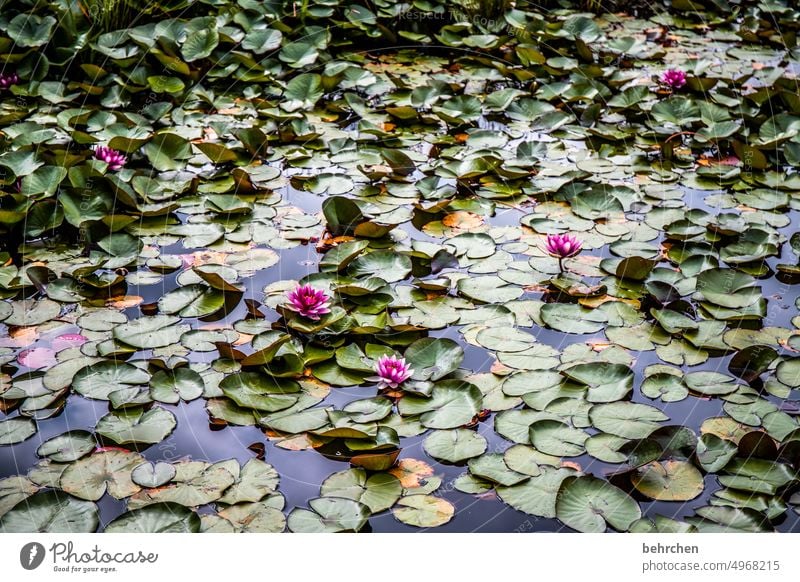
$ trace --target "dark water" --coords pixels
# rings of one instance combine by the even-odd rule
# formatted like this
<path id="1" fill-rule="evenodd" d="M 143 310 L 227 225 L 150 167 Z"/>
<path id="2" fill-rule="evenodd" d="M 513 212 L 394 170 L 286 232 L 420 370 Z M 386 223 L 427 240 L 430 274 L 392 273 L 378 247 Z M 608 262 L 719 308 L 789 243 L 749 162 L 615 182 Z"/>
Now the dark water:
<path id="1" fill-rule="evenodd" d="M 348 463 L 328 458 L 311 449 L 303 451 L 288 451 L 273 445 L 259 428 L 231 426 L 212 430 L 203 399 L 173 406 L 163 405 L 177 415 L 177 429 L 164 441 L 143 450 L 144 456 L 151 461 L 193 459 L 213 462 L 233 458 L 243 463 L 255 455 L 248 446 L 259 443 L 265 446 L 265 460 L 276 468 L 281 477 L 279 490 L 286 498 L 286 510 L 307 505 L 307 500 L 318 496 L 320 484 L 332 473 L 348 468 Z M 447 532 L 527 532 L 570 531 L 556 520 L 536 518 L 518 511 L 503 503 L 493 495 L 476 496 L 460 493 L 452 488 L 452 480 L 465 471 L 467 467 L 442 464 L 427 456 L 422 447 L 423 436 L 401 439 L 401 458 L 415 458 L 427 461 L 442 479 L 442 487 L 435 493 L 455 504 L 455 516 L 449 523 L 432 531 Z M 62 414 L 40 422 L 37 434 L 26 441 L 10 447 L 0 447 L 0 477 L 26 473 L 37 461 L 35 451 L 42 442 L 68 430 L 91 429 L 108 410 L 107 403 L 71 395 Z M 245 281 L 245 297 L 260 299 L 263 287 L 277 280 L 298 279 L 317 270 L 318 255 L 312 245 L 279 251 L 280 262 Z M 690 397 L 675 403 L 655 402 L 645 397 L 636 388 L 632 400 L 658 406 L 672 419 L 667 423 L 685 426 L 697 432 L 704 419 L 724 415 L 721 400 Z M 768 325 L 789 327 L 798 288 L 769 277 L 759 282 L 769 302 Z M 720 487 L 713 475 L 708 475 L 703 495 L 690 502 L 652 502 L 640 500 L 644 514 L 651 517 L 660 514 L 679 519 L 693 515 L 695 508 L 707 505 L 708 500 Z M 604 335 L 569 335 L 535 326 L 528 329 L 541 342 L 561 350 L 571 343 L 583 343 L 592 338 L 604 339 Z M 339 408 L 350 401 L 376 395 L 376 387 L 333 388 L 325 403 Z M 463 367 L 476 372 L 487 372 L 494 358 L 483 349 L 462 342 L 466 355 Z M 425 531 L 400 523 L 387 511 L 370 519 L 368 528 L 375 532 L 414 532 Z M 174 274 L 166 276 L 160 284 L 130 288 L 128 293 L 142 296 L 145 303 L 153 302 L 177 285 Z M 319 212 L 322 198 L 288 187 L 283 199 L 309 213 Z M 478 430 L 489 442 L 488 452 L 501 452 L 512 445 L 493 432 L 493 415 L 479 424 Z M 527 211 L 499 207 L 489 223 L 496 226 L 517 225 Z M 607 475 L 620 468 L 585 455 L 574 459 L 588 473 Z M 100 502 L 101 528 L 124 510 L 124 503 L 105 496 Z M 654 351 L 635 354 L 636 386 L 641 385 L 643 368 L 659 361 Z M 704 205 L 704 197 L 713 193 L 687 190 L 685 200 L 688 205 L 716 214 L 718 209 Z M 788 532 L 800 531 L 800 517 L 790 509 L 777 525 L 777 530 Z M 726 358 L 712 358 L 692 370 L 728 370 Z M 432 336 L 460 339 L 457 326 L 431 332 Z M 795 261 L 787 245 L 783 245 L 783 256 L 768 260 L 772 268 L 778 263 Z M 241 301 L 237 308 L 226 316 L 229 321 L 241 320 L 247 311 Z M 408 224 L 403 227 L 414 239 L 435 240 Z M 212 354 L 191 354 L 194 360 L 208 360 Z M 606 248 L 592 252 L 598 256 L 610 256 Z M 797 224 L 797 211 L 791 211 L 792 224 Z M 782 229 L 788 238 L 795 227 Z M 129 310 L 130 318 L 138 315 L 137 308 Z M 176 246 L 172 252 L 186 252 Z"/>

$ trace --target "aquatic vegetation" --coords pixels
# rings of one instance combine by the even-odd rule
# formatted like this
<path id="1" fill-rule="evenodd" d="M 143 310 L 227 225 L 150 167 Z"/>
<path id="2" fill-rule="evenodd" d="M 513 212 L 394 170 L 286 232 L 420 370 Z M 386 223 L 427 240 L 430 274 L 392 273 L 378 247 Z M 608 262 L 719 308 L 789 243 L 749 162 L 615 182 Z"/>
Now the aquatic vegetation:
<path id="1" fill-rule="evenodd" d="M 9 89 L 13 85 L 17 85 L 20 81 L 19 76 L 15 73 L 0 73 L 0 90 L 5 90 Z"/>
<path id="2" fill-rule="evenodd" d="M 303 317 L 318 321 L 322 315 L 330 313 L 330 297 L 324 290 L 316 289 L 310 285 L 299 285 L 287 294 L 287 309 L 294 311 Z"/>
<path id="3" fill-rule="evenodd" d="M 552 256 L 558 258 L 560 268 L 563 272 L 563 267 L 562 263 L 563 259 L 573 257 L 577 255 L 581 252 L 582 242 L 573 235 L 569 233 L 561 234 L 548 234 L 546 238 L 546 250 Z"/>
<path id="4" fill-rule="evenodd" d="M 125 17 L 127 2 L 36 3 L 25 0 L 5 5 L 0 28 L 6 70 L 20 75 L 0 103 L 3 128 L 0 152 L 0 531 L 169 531 L 214 532 L 475 530 L 490 521 L 496 528 L 595 531 L 788 531 L 797 529 L 800 359 L 798 194 L 800 190 L 800 107 L 797 96 L 799 12 L 790 1 L 743 0 L 731 10 L 673 7 L 661 14 L 599 18 L 571 9 L 544 11 L 528 3 L 472 2 L 459 13 L 453 2 L 406 3 L 317 0 L 302 2 L 169 2 L 135 18 Z M 205 458 L 208 443 L 230 459 Z M 107 18 L 92 6 L 123 7 Z M 667 82 L 654 75 L 680 63 Z M 291 478 L 302 465 L 304 490 Z"/>
<path id="5" fill-rule="evenodd" d="M 404 358 L 399 358 L 395 355 L 389 356 L 382 356 L 376 361 L 375 368 L 376 376 L 367 378 L 367 380 L 378 382 L 381 388 L 397 388 L 413 375 L 414 371 L 406 362 Z"/>
<path id="6" fill-rule="evenodd" d="M 674 90 L 679 89 L 685 86 L 687 77 L 685 72 L 677 69 L 669 69 L 663 73 L 661 80 L 665 85 Z"/>

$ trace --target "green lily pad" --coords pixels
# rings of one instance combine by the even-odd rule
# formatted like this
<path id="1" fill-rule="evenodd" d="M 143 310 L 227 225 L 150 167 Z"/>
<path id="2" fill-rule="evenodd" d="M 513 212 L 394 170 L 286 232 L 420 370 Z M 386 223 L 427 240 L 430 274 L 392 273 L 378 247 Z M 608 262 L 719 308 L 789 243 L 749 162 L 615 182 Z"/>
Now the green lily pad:
<path id="1" fill-rule="evenodd" d="M 154 463 L 143 463 L 134 468 L 131 474 L 131 480 L 138 486 L 152 488 L 159 487 L 167 483 L 175 477 L 176 473 L 176 469 L 172 464 L 164 462 L 158 462 Z"/>
<path id="2" fill-rule="evenodd" d="M 685 461 L 668 460 L 660 462 L 656 461 L 637 468 L 631 478 L 631 482 L 638 491 L 649 498 L 659 501 L 688 501 L 697 497 L 703 492 L 704 487 L 703 476 L 693 465 Z"/>
<path id="3" fill-rule="evenodd" d="M 139 466 L 144 460 L 138 453 L 116 449 L 99 452 L 70 464 L 61 475 L 60 486 L 64 491 L 82 499 L 97 501 L 106 493 L 117 499 L 123 499 L 139 491 L 140 487 L 132 481 L 131 477 L 133 469 Z"/>
<path id="4" fill-rule="evenodd" d="M 669 418 L 659 410 L 651 406 L 627 402 L 616 402 L 605 404 L 598 404 L 592 407 L 589 413 L 589 417 L 594 427 L 606 433 L 630 439 L 643 438 L 647 436 L 658 427 L 658 423 Z"/>
<path id="5" fill-rule="evenodd" d="M 423 444 L 426 453 L 435 459 L 452 463 L 458 463 L 468 459 L 482 455 L 488 447 L 486 439 L 474 431 L 466 429 L 455 429 L 453 430 L 442 430 L 436 431 L 426 438 Z"/>
<path id="6" fill-rule="evenodd" d="M 356 532 L 363 528 L 367 521 L 370 514 L 369 508 L 365 505 L 351 499 L 331 497 L 322 497 L 309 500 L 310 510 L 299 508 L 295 509 L 289 514 L 287 522 L 290 531 L 297 533 L 325 533 Z"/>
<path id="7" fill-rule="evenodd" d="M 200 517 L 193 511 L 181 505 L 173 503 L 159 503 L 124 513 L 106 526 L 105 533 L 197 533 L 200 529 Z"/>
<path id="8" fill-rule="evenodd" d="M 444 377 L 458 368 L 464 357 L 464 351 L 455 341 L 445 338 L 423 338 L 411 344 L 405 352 L 404 356 L 414 372 L 412 378 L 416 380 L 428 380 L 435 381 Z"/>
<path id="9" fill-rule="evenodd" d="M 638 504 L 625 492 L 603 480 L 591 476 L 567 477 L 561 484 L 556 503 L 556 516 L 566 525 L 584 533 L 602 533 L 610 526 L 620 531 L 627 531 L 635 521 L 642 517 L 641 510 Z"/>
<path id="10" fill-rule="evenodd" d="M 80 500 L 59 491 L 50 490 L 37 493 L 21 501 L 4 515 L 0 519 L 0 532 L 5 533 L 90 533 L 95 532 L 99 524 L 99 510 L 95 503 L 88 501 Z"/>
<path id="11" fill-rule="evenodd" d="M 15 444 L 26 440 L 34 435 L 37 431 L 37 427 L 35 422 L 29 418 L 17 417 L 12 418 L 0 421 L 0 446 Z"/>
<path id="12" fill-rule="evenodd" d="M 394 516 L 400 521 L 408 525 L 424 528 L 439 527 L 449 522 L 455 514 L 455 507 L 448 501 L 440 497 L 429 495 L 412 495 L 401 498 L 393 510 Z"/>
<path id="13" fill-rule="evenodd" d="M 332 474 L 321 485 L 321 496 L 326 497 L 345 498 L 357 501 L 369 508 L 371 513 L 378 513 L 391 507 L 399 499 L 403 489 L 398 479 L 393 475 L 386 473 L 376 473 L 368 476 L 365 470 L 360 468 L 354 468 Z"/>
<path id="14" fill-rule="evenodd" d="M 479 389 L 471 383 L 454 380 L 444 380 L 435 384 L 430 397 L 423 397 L 407 395 L 400 400 L 398 406 L 399 413 L 404 416 L 413 416 L 420 415 L 420 421 L 425 427 L 437 429 L 445 429 L 456 428 L 470 422 L 480 410 L 482 395 Z"/>
<path id="15" fill-rule="evenodd" d="M 177 424 L 175 416 L 170 411 L 157 407 L 146 411 L 139 408 L 132 408 L 110 413 L 100 419 L 95 428 L 96 433 L 119 444 L 137 443 L 142 444 L 154 444 L 162 441 L 173 431 Z"/>

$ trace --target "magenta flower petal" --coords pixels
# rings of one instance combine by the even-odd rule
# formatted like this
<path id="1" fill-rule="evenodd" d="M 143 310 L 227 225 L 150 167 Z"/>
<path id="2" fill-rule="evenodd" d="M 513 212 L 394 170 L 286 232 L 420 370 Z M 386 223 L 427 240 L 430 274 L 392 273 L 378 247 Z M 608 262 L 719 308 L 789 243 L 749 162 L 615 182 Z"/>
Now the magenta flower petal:
<path id="1" fill-rule="evenodd" d="M 107 163 L 109 169 L 115 171 L 121 169 L 127 161 L 126 157 L 116 150 L 103 146 L 96 146 L 94 149 L 94 157 L 99 160 Z"/>
<path id="2" fill-rule="evenodd" d="M 661 81 L 673 90 L 681 88 L 686 85 L 687 79 L 686 73 L 683 71 L 675 69 L 668 69 L 662 76 Z"/>
<path id="3" fill-rule="evenodd" d="M 287 301 L 286 308 L 296 312 L 302 316 L 314 320 L 319 320 L 321 316 L 330 313 L 330 296 L 323 290 L 315 288 L 307 284 L 305 285 L 299 285 L 292 291 L 287 294 Z"/>
<path id="4" fill-rule="evenodd" d="M 549 254 L 560 259 L 572 257 L 580 253 L 582 246 L 582 242 L 572 234 L 566 233 L 564 234 L 548 234 L 546 240 L 546 249 Z"/>
<path id="5" fill-rule="evenodd" d="M 413 375 L 414 371 L 406 362 L 404 358 L 399 358 L 395 355 L 390 356 L 383 356 L 378 359 L 376 363 L 375 368 L 377 375 L 374 379 L 379 383 L 381 388 L 391 387 L 396 388 Z"/>
<path id="6" fill-rule="evenodd" d="M 0 73 L 0 89 L 5 90 L 9 89 L 13 85 L 18 84 L 20 80 L 16 73 Z"/>

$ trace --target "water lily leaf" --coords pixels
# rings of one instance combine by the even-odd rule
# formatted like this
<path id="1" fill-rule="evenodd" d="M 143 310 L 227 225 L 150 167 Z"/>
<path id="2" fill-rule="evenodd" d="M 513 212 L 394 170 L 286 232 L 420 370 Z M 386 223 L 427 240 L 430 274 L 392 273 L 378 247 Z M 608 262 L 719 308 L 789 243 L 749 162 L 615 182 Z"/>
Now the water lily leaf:
<path id="1" fill-rule="evenodd" d="M 704 372 L 692 372 L 684 376 L 684 382 L 688 388 L 694 392 L 706 395 L 721 395 L 728 394 L 737 390 L 741 385 L 735 383 L 735 379 L 733 377 L 717 372 L 710 371 Z"/>
<path id="2" fill-rule="evenodd" d="M 181 505 L 167 502 L 158 503 L 124 513 L 110 523 L 105 529 L 105 533 L 197 533 L 200 529 L 200 517 L 193 511 Z"/>
<path id="3" fill-rule="evenodd" d="M 726 487 L 759 493 L 774 495 L 778 489 L 795 480 L 797 475 L 788 465 L 762 459 L 752 458 L 743 459 L 735 458 L 725 466 L 725 472 L 730 474 L 718 477 L 720 484 Z"/>
<path id="4" fill-rule="evenodd" d="M 398 406 L 399 413 L 404 416 L 411 416 L 420 415 L 420 421 L 426 428 L 445 429 L 456 428 L 468 423 L 480 410 L 482 399 L 482 395 L 479 389 L 472 384 L 456 380 L 447 380 L 436 383 L 429 398 L 407 395 L 400 400 Z"/>
<path id="5" fill-rule="evenodd" d="M 371 276 L 377 274 L 386 282 L 395 282 L 403 280 L 410 274 L 412 267 L 411 259 L 405 255 L 390 251 L 375 251 L 360 256 L 350 263 L 348 269 L 348 273 L 356 277 Z"/>
<path id="6" fill-rule="evenodd" d="M 721 438 L 715 434 L 711 433 L 707 433 L 700 436 L 697 445 L 697 459 L 703 469 L 711 473 L 716 473 L 725 467 L 738 451 L 737 446 L 731 441 Z"/>
<path id="7" fill-rule="evenodd" d="M 349 413 L 353 421 L 359 423 L 368 423 L 382 420 L 391 413 L 393 407 L 392 400 L 379 396 L 373 398 L 357 400 L 351 402 L 344 406 L 343 411 Z"/>
<path id="8" fill-rule="evenodd" d="M 36 493 L 20 502 L 0 518 L 0 532 L 5 533 L 90 533 L 95 532 L 99 524 L 99 510 L 95 503 L 88 501 L 80 500 L 59 491 L 50 490 Z"/>
<path id="9" fill-rule="evenodd" d="M 193 62 L 210 56 L 219 43 L 219 35 L 215 27 L 211 27 L 202 30 L 194 31 L 187 36 L 186 40 L 181 48 L 181 52 L 186 62 Z"/>
<path id="10" fill-rule="evenodd" d="M 158 301 L 159 309 L 163 314 L 178 314 L 184 317 L 206 317 L 212 315 L 220 310 L 225 306 L 226 296 L 224 292 L 199 284 L 194 284 L 178 288 L 163 295 Z"/>
<path id="11" fill-rule="evenodd" d="M 452 463 L 458 463 L 470 458 L 482 455 L 488 447 L 486 439 L 474 431 L 466 429 L 456 429 L 454 430 L 442 430 L 436 431 L 426 438 L 423 444 L 426 453 L 435 459 Z"/>
<path id="12" fill-rule="evenodd" d="M 522 289 L 514 285 L 509 285 L 501 278 L 494 276 L 481 276 L 479 277 L 472 277 L 459 280 L 458 285 L 458 289 L 460 293 L 469 298 L 486 303 L 495 303 L 511 301 L 518 299 L 523 293 Z"/>
<path id="13" fill-rule="evenodd" d="M 577 305 L 554 303 L 543 305 L 540 316 L 546 325 L 558 331 L 579 334 L 594 333 L 602 329 L 607 320 L 607 316 L 601 311 L 588 309 Z"/>
<path id="14" fill-rule="evenodd" d="M 38 491 L 41 488 L 31 480 L 25 476 L 17 475 L 0 480 L 0 516 L 2 516 L 21 501 L 29 497 Z"/>
<path id="15" fill-rule="evenodd" d="M 567 478 L 575 474 L 574 470 L 567 468 L 542 467 L 541 474 L 518 484 L 509 487 L 501 486 L 496 487 L 497 494 L 503 501 L 518 510 L 531 515 L 546 518 L 556 518 L 556 500 L 563 481 Z"/>
<path id="16" fill-rule="evenodd" d="M 126 363 L 120 363 L 116 361 L 102 361 L 83 368 L 74 375 L 72 385 L 74 390 L 85 397 L 100 400 L 108 400 L 111 393 L 122 388 L 146 384 L 150 379 L 149 373 L 139 367 Z"/>
<path id="17" fill-rule="evenodd" d="M 154 463 L 143 463 L 135 467 L 131 474 L 131 480 L 136 484 L 142 487 L 155 488 L 165 484 L 174 478 L 176 474 L 176 469 L 172 464 L 164 462 L 158 462 Z"/>
<path id="18" fill-rule="evenodd" d="M 208 504 L 220 499 L 225 491 L 236 481 L 235 476 L 225 467 L 225 461 L 205 467 L 201 467 L 201 471 L 192 473 L 185 477 L 181 475 L 181 468 L 179 463 L 177 467 L 177 475 L 174 479 L 175 482 L 163 487 L 152 489 L 143 489 L 129 498 L 128 505 L 129 509 L 136 509 L 150 505 L 165 502 L 175 503 L 188 507 L 195 507 Z"/>
<path id="19" fill-rule="evenodd" d="M 689 391 L 682 381 L 680 377 L 669 373 L 656 373 L 647 377 L 643 382 L 641 386 L 642 394 L 650 398 L 655 399 L 659 398 L 664 402 L 676 402 L 685 399 L 688 395 Z"/>
<path id="20" fill-rule="evenodd" d="M 324 93 L 322 86 L 322 77 L 314 73 L 303 73 L 291 79 L 287 85 L 284 96 L 287 100 L 299 102 L 301 108 L 306 108 L 312 107 L 321 98 Z"/>
<path id="21" fill-rule="evenodd" d="M 408 525 L 425 528 L 442 526 L 450 521 L 455 513 L 455 507 L 448 501 L 440 497 L 429 495 L 412 495 L 401 498 L 393 511 L 394 516 L 400 521 Z"/>
<path id="22" fill-rule="evenodd" d="M 464 350 L 454 341 L 447 338 L 423 338 L 411 344 L 404 353 L 404 357 L 414 371 L 412 379 L 426 381 L 436 381 L 455 371 L 464 359 Z"/>
<path id="23" fill-rule="evenodd" d="M 269 506 L 266 502 L 252 503 L 240 503 L 221 510 L 218 515 L 233 524 L 235 532 L 248 533 L 279 533 L 284 531 L 286 526 L 286 519 L 282 512 L 277 508 Z"/>
<path id="24" fill-rule="evenodd" d="M 270 465 L 258 459 L 250 459 L 245 464 L 235 482 L 219 500 L 220 503 L 233 504 L 245 502 L 258 502 L 268 495 L 276 491 L 280 480 L 278 472 Z"/>
<path id="25" fill-rule="evenodd" d="M 83 430 L 73 430 L 54 437 L 46 441 L 37 449 L 36 454 L 41 457 L 45 457 L 55 462 L 61 462 L 66 463 L 78 460 L 91 452 L 97 445 L 95 438 L 90 432 Z"/>
<path id="26" fill-rule="evenodd" d="M 631 482 L 638 491 L 651 499 L 659 501 L 687 501 L 695 498 L 701 494 L 704 488 L 703 476 L 694 466 L 685 461 L 668 460 L 663 462 L 656 461 L 636 468 L 631 478 Z"/>
<path id="27" fill-rule="evenodd" d="M 515 485 L 529 478 L 529 476 L 510 469 L 505 462 L 503 454 L 497 453 L 488 453 L 479 457 L 473 458 L 468 461 L 469 468 L 472 475 L 507 487 Z"/>
<path id="28" fill-rule="evenodd" d="M 700 273 L 697 277 L 697 295 L 703 299 L 721 307 L 731 309 L 739 309 L 749 307 L 762 298 L 761 289 L 755 285 L 755 279 L 744 273 L 728 269 L 709 269 Z"/>
<path id="29" fill-rule="evenodd" d="M 793 388 L 800 388 L 800 358 L 792 358 L 781 361 L 776 368 L 776 375 L 778 380 L 782 383 Z"/>
<path id="30" fill-rule="evenodd" d="M 588 402 L 609 402 L 622 399 L 633 389 L 634 373 L 628 366 L 610 363 L 594 363 L 590 364 L 578 364 L 561 371 L 564 376 L 573 381 L 588 386 L 587 398 Z"/>
<path id="31" fill-rule="evenodd" d="M 378 513 L 391 507 L 401 496 L 403 488 L 399 480 L 393 475 L 386 473 L 376 473 L 368 476 L 367 472 L 359 467 L 332 474 L 321 485 L 321 495 L 325 497 L 345 498 L 357 501 L 368 507 L 371 513 Z"/>
<path id="32" fill-rule="evenodd" d="M 556 516 L 566 525 L 584 533 L 602 533 L 610 526 L 620 531 L 627 531 L 635 521 L 641 518 L 641 509 L 634 499 L 620 489 L 601 479 L 590 476 L 568 477 L 561 484 L 556 503 Z"/>
<path id="33" fill-rule="evenodd" d="M 290 531 L 297 533 L 325 533 L 356 532 L 363 528 L 369 518 L 370 510 L 366 505 L 350 499 L 330 497 L 320 497 L 309 501 L 309 505 L 313 511 L 300 508 L 296 508 L 289 514 L 287 523 Z"/>
<path id="34" fill-rule="evenodd" d="M 12 310 L 11 314 L 6 315 L 4 323 L 10 326 L 19 326 L 23 327 L 39 325 L 58 317 L 62 307 L 57 303 L 49 299 L 36 300 L 28 299 L 24 300 L 14 301 L 10 303 Z"/>
<path id="35" fill-rule="evenodd" d="M 696 509 L 696 514 L 702 519 L 694 518 L 687 518 L 687 522 L 695 526 L 699 532 L 704 533 L 754 532 L 767 532 L 772 530 L 767 523 L 764 515 L 753 510 L 716 506 L 707 506 Z"/>
<path id="36" fill-rule="evenodd" d="M 263 373 L 249 372 L 243 372 L 228 376 L 220 382 L 219 386 L 223 393 L 240 407 L 253 409 L 266 412 L 275 412 L 286 409 L 298 402 L 300 385 L 293 381 L 274 378 Z"/>
<path id="37" fill-rule="evenodd" d="M 645 438 L 658 427 L 658 423 L 669 418 L 659 410 L 651 406 L 628 402 L 615 402 L 604 404 L 598 404 L 592 407 L 589 413 L 589 417 L 594 427 L 604 432 L 618 436 L 631 439 Z"/>
<path id="38" fill-rule="evenodd" d="M 565 423 L 553 420 L 541 420 L 530 424 L 530 440 L 534 447 L 544 453 L 560 457 L 572 457 L 582 455 L 585 451 L 584 445 L 589 435 L 583 431 L 572 427 Z"/>
<path id="39" fill-rule="evenodd" d="M 154 444 L 162 441 L 173 431 L 177 424 L 177 420 L 171 411 L 156 407 L 146 411 L 140 408 L 131 408 L 109 413 L 98 421 L 95 429 L 97 433 L 119 444 L 137 443 L 142 444 Z"/>
<path id="40" fill-rule="evenodd" d="M 5 29 L 9 37 L 20 47 L 39 47 L 47 44 L 51 37 L 53 29 L 57 23 L 56 19 L 52 15 L 40 16 L 36 14 L 19 13 L 6 24 L 7 28 Z"/>
<path id="41" fill-rule="evenodd" d="M 82 499 L 97 501 L 106 493 L 117 499 L 123 499 L 139 491 L 140 487 L 132 481 L 131 476 L 133 469 L 141 464 L 144 460 L 140 454 L 120 449 L 114 449 L 96 453 L 88 457 L 83 458 L 69 465 L 61 475 L 60 486 L 64 491 Z"/>
<path id="42" fill-rule="evenodd" d="M 37 429 L 36 423 L 29 418 L 17 417 L 12 418 L 0 421 L 0 446 L 10 445 L 24 441 L 31 437 L 36 433 Z"/>
<path id="43" fill-rule="evenodd" d="M 182 334 L 188 331 L 188 326 L 177 325 L 180 321 L 179 317 L 168 315 L 144 316 L 113 328 L 113 336 L 116 340 L 133 347 L 143 349 L 150 349 L 168 346 L 179 342 Z"/>
<path id="44" fill-rule="evenodd" d="M 189 368 L 183 367 L 170 370 L 161 370 L 155 373 L 150 380 L 150 394 L 153 399 L 160 402 L 171 404 L 176 404 L 182 400 L 188 402 L 202 396 L 205 385 L 199 373 Z"/>
<path id="45" fill-rule="evenodd" d="M 481 103 L 475 97 L 467 95 L 462 95 L 451 98 L 440 106 L 434 106 L 433 111 L 442 119 L 448 123 L 456 125 L 466 124 L 477 120 L 481 114 Z"/>

